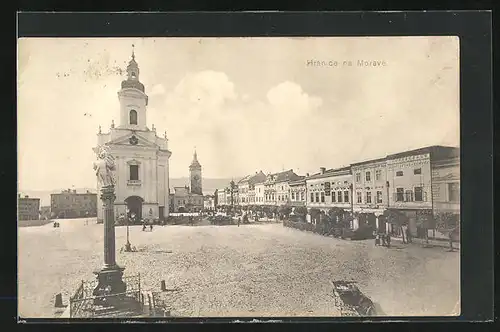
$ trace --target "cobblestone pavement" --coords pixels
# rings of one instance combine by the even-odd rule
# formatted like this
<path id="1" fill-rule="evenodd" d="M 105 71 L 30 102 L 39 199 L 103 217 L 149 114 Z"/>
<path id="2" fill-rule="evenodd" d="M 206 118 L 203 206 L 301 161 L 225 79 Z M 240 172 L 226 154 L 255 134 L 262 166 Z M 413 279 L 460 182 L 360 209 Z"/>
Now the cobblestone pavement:
<path id="1" fill-rule="evenodd" d="M 280 223 L 259 225 L 223 226 L 156 226 L 152 232 L 141 232 L 141 226 L 130 227 L 130 241 L 139 251 L 134 253 L 121 253 L 117 250 L 117 262 L 126 268 L 125 275 L 141 274 L 141 288 L 160 291 L 160 280 L 165 280 L 168 290 L 164 295 L 174 316 L 325 316 L 340 315 L 334 304 L 330 281 L 338 279 L 356 280 L 360 289 L 374 301 L 384 314 L 397 316 L 414 315 L 444 315 L 459 314 L 459 252 L 448 252 L 443 248 L 426 248 L 396 244 L 393 248 L 375 247 L 373 241 L 345 241 L 283 227 Z M 61 291 L 65 305 L 82 279 L 93 280 L 92 271 L 101 267 L 103 260 L 103 225 L 92 224 L 84 225 L 84 220 L 62 220 L 60 229 L 48 225 L 37 227 L 19 228 L 19 312 L 22 317 L 54 317 L 54 296 Z M 117 249 L 123 246 L 126 240 L 126 227 L 116 227 Z"/>

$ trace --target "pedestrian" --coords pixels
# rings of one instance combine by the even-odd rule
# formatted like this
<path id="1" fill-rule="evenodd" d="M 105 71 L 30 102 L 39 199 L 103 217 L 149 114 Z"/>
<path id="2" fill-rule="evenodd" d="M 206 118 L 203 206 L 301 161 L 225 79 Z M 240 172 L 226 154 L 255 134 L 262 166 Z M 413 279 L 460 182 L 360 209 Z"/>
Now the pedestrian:
<path id="1" fill-rule="evenodd" d="M 383 247 L 387 246 L 386 235 L 387 234 L 381 234 L 381 237 L 380 235 L 382 242 L 382 246 L 385 246 Z"/>
<path id="2" fill-rule="evenodd" d="M 411 234 L 409 227 L 407 227 L 406 230 L 406 235 L 407 243 L 412 243 Z"/>
<path id="3" fill-rule="evenodd" d="M 391 242 L 391 238 L 390 234 L 387 234 L 386 239 L 387 247 L 390 248 Z"/>
<path id="4" fill-rule="evenodd" d="M 404 224 L 401 226 L 402 240 L 403 244 L 407 243 L 407 226 L 408 225 Z"/>
<path id="5" fill-rule="evenodd" d="M 377 233 L 375 235 L 375 246 L 379 246 L 380 244 L 380 235 L 381 234 Z"/>
<path id="6" fill-rule="evenodd" d="M 237 224 L 238 228 L 240 225 L 241 217 L 238 217 Z"/>
<path id="7" fill-rule="evenodd" d="M 154 230 L 153 229 L 153 225 L 151 222 L 150 227 L 150 231 Z"/>

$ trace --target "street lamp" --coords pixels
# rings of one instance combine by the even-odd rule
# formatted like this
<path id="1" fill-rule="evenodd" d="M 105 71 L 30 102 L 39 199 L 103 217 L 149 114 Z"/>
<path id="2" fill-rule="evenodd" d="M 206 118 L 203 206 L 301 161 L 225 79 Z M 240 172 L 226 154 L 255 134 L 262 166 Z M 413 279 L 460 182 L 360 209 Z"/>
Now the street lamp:
<path id="1" fill-rule="evenodd" d="M 127 207 L 126 212 L 126 231 L 127 241 L 125 245 L 125 251 L 127 252 L 131 252 L 132 250 L 131 245 L 129 241 L 129 211 Z"/>

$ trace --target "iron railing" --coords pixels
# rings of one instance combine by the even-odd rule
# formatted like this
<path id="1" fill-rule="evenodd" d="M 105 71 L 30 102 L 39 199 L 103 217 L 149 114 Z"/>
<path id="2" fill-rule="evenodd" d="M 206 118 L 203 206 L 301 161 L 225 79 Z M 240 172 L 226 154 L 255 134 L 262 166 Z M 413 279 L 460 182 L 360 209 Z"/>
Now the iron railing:
<path id="1" fill-rule="evenodd" d="M 115 299 L 126 296 L 134 299 L 139 303 L 143 303 L 141 300 L 140 273 L 136 275 L 124 277 L 123 280 L 127 286 L 127 291 L 122 293 L 99 296 L 92 295 L 97 284 L 97 280 L 89 281 L 82 281 L 72 297 L 70 297 L 70 318 L 78 317 L 86 318 L 95 316 L 95 303 L 102 299 L 106 299 L 112 301 Z"/>

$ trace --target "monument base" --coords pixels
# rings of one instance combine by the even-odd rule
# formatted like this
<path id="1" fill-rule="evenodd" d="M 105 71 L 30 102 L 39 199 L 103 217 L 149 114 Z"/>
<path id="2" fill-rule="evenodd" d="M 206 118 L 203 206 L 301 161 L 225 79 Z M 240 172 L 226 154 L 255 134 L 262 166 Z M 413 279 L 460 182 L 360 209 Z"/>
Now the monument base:
<path id="1" fill-rule="evenodd" d="M 112 296 L 118 294 L 122 294 L 126 292 L 126 285 L 122 278 L 124 269 L 116 265 L 112 267 L 104 267 L 100 270 L 93 273 L 97 276 L 98 283 L 96 287 L 93 292 L 93 295 L 98 297 L 94 302 L 101 305 L 109 304 L 105 296 L 107 295 Z"/>

